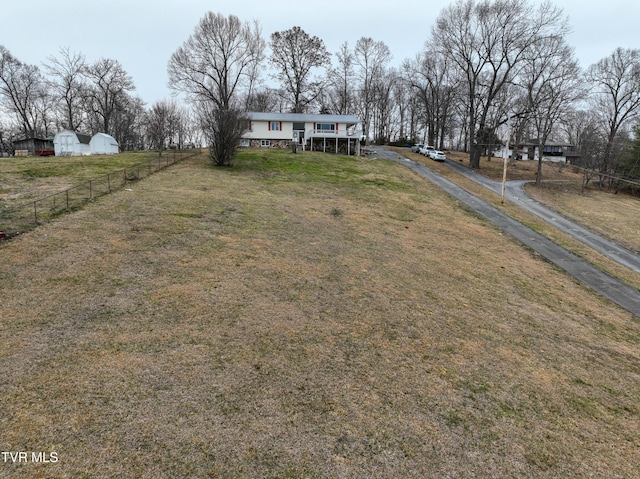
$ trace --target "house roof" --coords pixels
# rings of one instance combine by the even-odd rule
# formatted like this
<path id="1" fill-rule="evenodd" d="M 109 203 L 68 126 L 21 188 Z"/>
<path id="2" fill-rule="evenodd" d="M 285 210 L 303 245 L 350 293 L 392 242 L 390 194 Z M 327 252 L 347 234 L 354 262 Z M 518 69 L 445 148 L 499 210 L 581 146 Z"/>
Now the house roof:
<path id="1" fill-rule="evenodd" d="M 550 147 L 570 147 L 574 145 L 564 142 L 560 142 L 551 140 L 547 140 L 543 146 Z M 523 142 L 521 146 L 539 146 L 541 142 L 537 139 L 530 139 Z"/>
<path id="2" fill-rule="evenodd" d="M 14 144 L 17 143 L 33 141 L 43 141 L 41 142 L 49 141 L 53 141 L 53 139 L 52 137 L 44 138 L 34 137 L 30 137 L 28 138 L 24 138 L 17 140 L 14 141 Z"/>
<path id="3" fill-rule="evenodd" d="M 91 138 L 92 141 L 95 138 L 102 138 L 107 140 L 111 142 L 109 143 L 116 146 L 120 146 L 119 145 L 117 141 L 114 137 L 108 134 L 99 132 L 99 133 L 94 134 Z"/>
<path id="4" fill-rule="evenodd" d="M 249 119 L 255 121 L 280 121 L 303 122 L 323 122 L 338 123 L 355 124 L 360 123 L 360 119 L 356 116 L 352 115 L 311 114 L 297 113 L 280 113 L 258 112 L 247 112 L 246 114 Z"/>
<path id="5" fill-rule="evenodd" d="M 84 134 L 76 132 L 71 130 L 66 129 L 59 132 L 58 132 L 56 136 L 65 133 L 70 133 L 76 135 L 76 136 L 81 144 L 88 144 L 90 143 L 91 135 Z"/>

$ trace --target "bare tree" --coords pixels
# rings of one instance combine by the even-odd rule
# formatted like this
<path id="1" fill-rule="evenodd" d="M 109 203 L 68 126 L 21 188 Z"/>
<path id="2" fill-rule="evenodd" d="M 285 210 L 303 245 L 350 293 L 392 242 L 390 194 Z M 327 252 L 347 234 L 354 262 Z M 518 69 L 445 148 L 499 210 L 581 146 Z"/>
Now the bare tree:
<path id="1" fill-rule="evenodd" d="M 21 133 L 29 138 L 47 133 L 47 120 L 45 116 L 49 109 L 50 105 L 43 77 L 37 66 L 24 64 L 16 58 L 4 47 L 0 45 L 0 101 L 7 113 L 14 115 L 20 126 Z"/>
<path id="2" fill-rule="evenodd" d="M 170 100 L 162 100 L 154 103 L 147 113 L 147 127 L 146 129 L 149 142 L 161 155 L 163 150 L 173 145 L 180 145 L 179 133 L 181 132 L 182 114 L 174 98 Z"/>
<path id="3" fill-rule="evenodd" d="M 135 150 L 144 148 L 145 143 L 144 138 L 144 131 L 145 105 L 143 100 L 139 97 L 122 93 L 119 97 L 118 104 L 112 115 L 112 133 L 109 133 L 116 139 L 120 145 L 121 150 Z"/>
<path id="4" fill-rule="evenodd" d="M 375 106 L 375 85 L 378 80 L 384 73 L 392 57 L 391 53 L 387 45 L 379 41 L 375 41 L 369 37 L 362 37 L 356 43 L 354 51 L 354 60 L 356 80 L 355 87 L 357 90 L 357 99 L 358 107 L 363 124 L 363 134 L 368 140 L 370 133 L 371 125 L 373 118 L 373 109 Z"/>
<path id="5" fill-rule="evenodd" d="M 230 166 L 243 134 L 246 130 L 247 119 L 243 113 L 234 109 L 223 109 L 214 107 L 210 104 L 203 103 L 199 105 L 198 112 L 199 121 L 210 146 L 211 152 L 211 157 L 217 166 Z"/>
<path id="6" fill-rule="evenodd" d="M 543 156 L 548 139 L 561 118 L 569 112 L 571 107 L 582 95 L 580 79 L 580 70 L 572 49 L 567 45 L 562 37 L 551 36 L 534 43 L 531 47 L 529 56 L 520 75 L 521 83 L 526 90 L 526 115 L 529 119 L 536 134 L 536 140 L 539 150 L 538 165 L 535 183 L 540 184 L 542 177 L 542 164 Z"/>
<path id="7" fill-rule="evenodd" d="M 86 68 L 86 75 L 89 83 L 88 96 L 88 104 L 93 121 L 92 129 L 112 135 L 118 139 L 115 133 L 115 116 L 119 109 L 123 109 L 128 101 L 128 93 L 135 90 L 133 80 L 118 61 L 113 59 L 103 58 Z"/>
<path id="8" fill-rule="evenodd" d="M 330 55 L 321 39 L 315 36 L 311 36 L 299 27 L 295 26 L 289 30 L 272 33 L 270 43 L 272 54 L 269 60 L 276 70 L 275 76 L 280 82 L 283 90 L 288 96 L 292 111 L 298 113 L 303 113 L 318 96 L 322 84 L 320 80 L 312 76 L 313 69 L 323 67 L 329 64 Z"/>
<path id="9" fill-rule="evenodd" d="M 524 0 L 485 0 L 477 3 L 473 0 L 460 0 L 444 9 L 438 17 L 432 33 L 434 45 L 455 64 L 466 85 L 467 118 L 470 144 L 470 167 L 479 168 L 481 150 L 477 136 L 478 132 L 487 131 L 489 114 L 500 91 L 515 80 L 531 46 L 545 37 L 562 35 L 566 29 L 566 20 L 558 9 L 545 2 L 536 10 Z"/>
<path id="10" fill-rule="evenodd" d="M 596 174 L 598 170 L 598 159 L 602 157 L 602 152 L 606 143 L 602 130 L 592 112 L 585 109 L 574 109 L 568 110 L 559 123 L 559 129 L 565 136 L 568 142 L 573 145 L 577 156 L 574 164 L 582 168 L 583 176 L 582 188 L 583 192 Z"/>
<path id="11" fill-rule="evenodd" d="M 60 58 L 50 57 L 44 66 L 49 76 L 48 84 L 59 106 L 63 127 L 75 131 L 80 129 L 84 120 L 83 102 L 87 92 L 85 76 L 87 65 L 84 55 L 70 52 L 69 48 L 60 48 Z"/>
<path id="12" fill-rule="evenodd" d="M 196 27 L 194 32 L 170 58 L 168 68 L 170 87 L 176 91 L 186 93 L 192 101 L 210 103 L 216 107 L 224 110 L 239 106 L 240 90 L 250 92 L 251 83 L 255 78 L 256 65 L 263 59 L 265 44 L 258 24 L 243 23 L 234 14 L 228 17 L 208 11 Z"/>
<path id="13" fill-rule="evenodd" d="M 340 47 L 339 51 L 334 55 L 337 61 L 337 65 L 329 70 L 326 81 L 327 87 L 327 98 L 323 99 L 324 105 L 323 110 L 338 114 L 354 114 L 354 97 L 352 87 L 354 80 L 354 57 L 353 53 L 350 49 L 346 41 Z"/>
<path id="14" fill-rule="evenodd" d="M 636 197 L 638 193 L 638 178 L 640 178 L 640 124 L 637 124 L 634 130 L 634 140 L 630 142 L 629 148 L 627 153 L 624 157 L 619 169 L 618 174 L 627 181 L 621 181 L 617 182 L 617 192 L 623 187 L 631 191 Z"/>
<path id="15" fill-rule="evenodd" d="M 263 89 L 253 90 L 245 103 L 247 111 L 260 112 L 266 112 L 277 111 L 279 103 L 280 97 L 279 93 L 275 90 L 271 88 L 261 88 Z"/>
<path id="16" fill-rule="evenodd" d="M 18 139 L 19 133 L 17 126 L 14 122 L 0 116 L 0 156 L 13 150 L 13 145 L 14 141 Z"/>
<path id="17" fill-rule="evenodd" d="M 395 69 L 387 69 L 377 76 L 373 85 L 373 104 L 372 113 L 374 140 L 380 144 L 386 144 L 391 140 L 392 132 L 392 121 L 396 105 L 393 99 L 393 92 L 395 85 L 399 83 L 399 75 Z"/>
<path id="18" fill-rule="evenodd" d="M 412 61 L 405 62 L 405 75 L 410 86 L 416 93 L 422 104 L 422 119 L 426 129 L 426 139 L 427 143 L 441 147 L 443 146 L 446 132 L 451 130 L 451 119 L 453 111 L 452 104 L 459 92 L 459 80 L 452 73 L 448 57 L 427 45 L 427 48 Z"/>
<path id="19" fill-rule="evenodd" d="M 200 21 L 193 33 L 177 51 L 171 56 L 168 67 L 170 87 L 176 91 L 185 93 L 195 105 L 206 136 L 212 141 L 211 158 L 214 164 L 226 165 L 231 163 L 237 144 L 228 145 L 224 142 L 236 140 L 236 135 L 226 133 L 236 130 L 240 116 L 241 100 L 249 97 L 256 78 L 257 65 L 263 60 L 265 44 L 257 22 L 252 25 L 242 22 L 234 15 L 227 17 L 209 12 Z M 215 121 L 229 121 L 228 125 L 216 124 Z"/>
<path id="20" fill-rule="evenodd" d="M 202 130 L 200 127 L 196 112 L 181 106 L 181 122 L 180 139 L 182 148 L 200 148 L 204 143 Z"/>
<path id="21" fill-rule="evenodd" d="M 394 102 L 396 106 L 396 114 L 397 114 L 395 123 L 397 129 L 395 137 L 396 142 L 397 141 L 411 142 L 411 137 L 409 135 L 411 128 L 409 124 L 412 111 L 413 93 L 401 71 L 398 71 L 397 75 L 397 79 L 394 84 L 392 93 Z"/>
<path id="22" fill-rule="evenodd" d="M 601 174 L 610 174 L 616 166 L 611 164 L 614 159 L 616 143 L 619 136 L 627 127 L 631 127 L 632 123 L 640 114 L 640 50 L 618 48 L 610 55 L 589 68 L 586 75 L 587 80 L 592 87 L 591 92 L 591 100 L 593 112 L 597 115 L 601 123 L 601 127 L 606 137 L 606 142 L 599 165 Z"/>

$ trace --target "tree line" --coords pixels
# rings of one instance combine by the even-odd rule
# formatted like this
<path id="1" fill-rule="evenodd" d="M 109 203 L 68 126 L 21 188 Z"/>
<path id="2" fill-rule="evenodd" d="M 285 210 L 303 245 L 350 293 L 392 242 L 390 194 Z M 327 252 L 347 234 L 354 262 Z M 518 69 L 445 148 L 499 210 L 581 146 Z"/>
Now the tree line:
<path id="1" fill-rule="evenodd" d="M 39 68 L 20 64 L 20 97 L 12 88 L 10 53 L 1 48 L 0 93 L 5 109 L 13 114 L 23 134 L 47 130 L 48 121 L 72 128 L 100 128 L 120 141 L 129 135 L 136 136 L 123 144 L 157 146 L 175 139 L 182 129 L 201 133 L 211 147 L 213 163 L 228 164 L 245 126 L 243 111 L 267 111 L 351 114 L 360 117 L 367 140 L 377 142 L 422 142 L 470 153 L 470 167 L 479 168 L 481 156 L 508 140 L 513 146 L 533 138 L 542 152 L 552 139 L 573 145 L 580 163 L 603 179 L 610 175 L 638 176 L 639 159 L 634 146 L 640 109 L 640 50 L 619 48 L 593 65 L 582 69 L 566 39 L 570 24 L 562 10 L 549 1 L 537 6 L 526 0 L 456 0 L 439 13 L 421 51 L 393 67 L 391 51 L 384 42 L 363 36 L 351 47 L 346 41 L 332 56 L 320 38 L 308 34 L 298 26 L 271 34 L 267 44 L 258 21 L 248 22 L 207 11 L 186 41 L 171 55 L 168 65 L 169 86 L 187 100 L 188 111 L 177 108 L 175 101 L 161 100 L 148 109 L 131 94 L 134 84 L 116 60 L 103 60 L 87 66 L 82 56 L 65 50 L 44 65 L 49 78 L 38 80 Z M 43 84 L 52 96 L 40 95 Z"/>
<path id="2" fill-rule="evenodd" d="M 84 55 L 65 48 L 60 49 L 59 55 L 47 58 L 42 67 L 26 64 L 15 57 L 4 46 L 0 45 L 0 107 L 6 116 L 0 116 L 0 151 L 11 151 L 14 141 L 27 138 L 47 138 L 64 129 L 91 134 L 102 132 L 112 135 L 124 150 L 136 150 L 152 148 L 163 149 L 176 140 L 182 145 L 197 143 L 201 135 L 196 120 L 187 108 L 179 107 L 175 99 L 160 100 L 150 107 L 146 106 L 142 99 L 134 95 L 135 89 L 134 81 L 116 59 L 102 58 L 92 63 L 88 63 Z"/>

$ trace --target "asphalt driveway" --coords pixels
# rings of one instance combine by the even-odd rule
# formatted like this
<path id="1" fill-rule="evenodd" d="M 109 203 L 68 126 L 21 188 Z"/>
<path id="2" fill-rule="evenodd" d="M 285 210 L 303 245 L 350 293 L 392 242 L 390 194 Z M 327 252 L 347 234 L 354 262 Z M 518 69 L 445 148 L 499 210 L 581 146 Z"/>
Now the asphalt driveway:
<path id="1" fill-rule="evenodd" d="M 606 273 L 567 250 L 515 220 L 481 199 L 467 192 L 452 182 L 434 172 L 427 167 L 396 152 L 382 147 L 373 147 L 369 156 L 400 163 L 432 182 L 516 239 L 587 286 L 640 318 L 640 291 Z M 631 251 L 627 250 L 554 212 L 527 196 L 523 188 L 523 182 L 507 182 L 505 198 L 547 221 L 568 234 L 636 272 L 640 272 L 640 257 Z M 446 161 L 450 167 L 501 195 L 501 183 L 490 180 L 475 172 L 454 162 Z"/>

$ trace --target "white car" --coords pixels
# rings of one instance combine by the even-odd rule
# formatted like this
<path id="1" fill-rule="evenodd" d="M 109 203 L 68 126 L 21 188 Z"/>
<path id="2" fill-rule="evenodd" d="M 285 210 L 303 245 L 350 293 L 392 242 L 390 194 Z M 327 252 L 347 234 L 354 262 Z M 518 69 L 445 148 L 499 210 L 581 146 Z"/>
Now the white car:
<path id="1" fill-rule="evenodd" d="M 434 150 L 430 151 L 429 156 L 432 160 L 437 161 L 443 162 L 446 160 L 446 156 L 444 152 L 437 150 Z"/>
<path id="2" fill-rule="evenodd" d="M 435 148 L 432 146 L 427 145 L 423 145 L 419 150 L 418 152 L 423 155 L 425 156 L 429 156 L 429 152 L 434 150 Z"/>
<path id="3" fill-rule="evenodd" d="M 412 151 L 417 153 L 424 145 L 422 144 L 415 144 L 411 147 L 411 151 Z"/>

